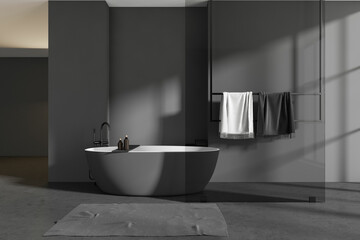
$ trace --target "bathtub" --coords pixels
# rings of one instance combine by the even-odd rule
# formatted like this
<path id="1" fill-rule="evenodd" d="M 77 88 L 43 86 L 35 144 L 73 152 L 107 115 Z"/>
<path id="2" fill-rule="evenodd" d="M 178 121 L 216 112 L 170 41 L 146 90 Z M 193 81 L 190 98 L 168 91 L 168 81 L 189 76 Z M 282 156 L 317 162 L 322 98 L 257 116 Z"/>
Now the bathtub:
<path id="1" fill-rule="evenodd" d="M 98 147 L 85 149 L 87 160 L 91 174 L 100 189 L 104 192 L 117 195 L 150 196 L 166 196 L 190 194 L 200 192 L 205 188 L 213 174 L 216 165 L 219 152 L 219 148 L 205 147 L 179 146 L 161 146 L 163 145 L 145 146 L 135 146 L 129 151 L 120 151 L 115 147 Z"/>

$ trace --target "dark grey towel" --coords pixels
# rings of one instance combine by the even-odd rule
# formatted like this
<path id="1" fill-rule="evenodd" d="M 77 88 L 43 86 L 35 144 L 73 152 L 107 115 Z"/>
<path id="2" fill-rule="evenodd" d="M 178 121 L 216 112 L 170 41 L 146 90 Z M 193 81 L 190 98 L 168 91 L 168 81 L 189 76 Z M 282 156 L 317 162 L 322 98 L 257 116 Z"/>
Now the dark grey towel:
<path id="1" fill-rule="evenodd" d="M 290 134 L 295 132 L 294 116 L 292 103 L 291 92 L 285 92 L 281 93 L 259 93 L 258 109 L 257 124 L 257 136 L 270 136 L 279 135 Z"/>

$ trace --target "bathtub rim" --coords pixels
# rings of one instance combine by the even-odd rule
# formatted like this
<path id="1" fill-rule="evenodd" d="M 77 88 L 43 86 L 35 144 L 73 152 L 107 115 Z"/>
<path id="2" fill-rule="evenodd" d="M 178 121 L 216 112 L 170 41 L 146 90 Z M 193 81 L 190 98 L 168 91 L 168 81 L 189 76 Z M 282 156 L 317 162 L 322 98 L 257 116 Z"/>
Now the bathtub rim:
<path id="1" fill-rule="evenodd" d="M 199 153 L 214 152 L 218 152 L 221 150 L 218 148 L 213 147 L 195 146 L 191 146 L 169 145 L 140 145 L 140 146 L 128 151 L 117 151 L 117 146 L 99 147 L 95 147 L 87 148 L 86 147 L 85 152 L 90 153 Z M 151 147 L 155 148 L 152 150 L 146 150 L 147 147 L 151 148 Z M 168 149 L 165 148 L 168 147 Z"/>

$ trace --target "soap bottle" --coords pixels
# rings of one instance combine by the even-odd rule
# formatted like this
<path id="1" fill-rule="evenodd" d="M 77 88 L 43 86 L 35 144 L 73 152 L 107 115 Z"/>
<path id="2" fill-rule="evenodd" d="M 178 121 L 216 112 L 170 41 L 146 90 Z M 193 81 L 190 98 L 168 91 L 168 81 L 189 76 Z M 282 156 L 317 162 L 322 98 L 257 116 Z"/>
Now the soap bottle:
<path id="1" fill-rule="evenodd" d="M 118 150 L 123 150 L 124 148 L 123 147 L 123 143 L 121 137 L 118 142 Z"/>
<path id="2" fill-rule="evenodd" d="M 128 135 L 126 135 L 124 141 L 124 150 L 129 150 L 129 142 Z"/>

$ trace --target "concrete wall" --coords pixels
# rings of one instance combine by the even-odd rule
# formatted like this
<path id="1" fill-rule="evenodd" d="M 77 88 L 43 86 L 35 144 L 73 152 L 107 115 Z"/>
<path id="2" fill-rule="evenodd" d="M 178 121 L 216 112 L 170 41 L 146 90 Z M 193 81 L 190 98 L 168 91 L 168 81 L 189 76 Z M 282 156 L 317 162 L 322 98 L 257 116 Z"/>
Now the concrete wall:
<path id="1" fill-rule="evenodd" d="M 0 156 L 47 156 L 48 152 L 48 93 L 47 89 L 48 83 L 48 58 L 0 58 L 0 107 L 1 111 L 0 124 Z"/>
<path id="2" fill-rule="evenodd" d="M 195 134 L 188 129 L 205 126 L 209 118 L 200 111 L 196 118 L 191 117 L 204 105 L 194 107 L 189 100 L 195 91 L 205 95 L 203 84 L 195 81 L 197 73 L 203 80 L 203 71 L 193 72 L 193 77 L 188 77 L 188 72 L 194 70 L 190 57 L 189 44 L 196 44 L 188 39 L 190 18 L 179 9 L 168 9 L 172 14 L 156 9 L 138 9 L 135 16 L 135 9 L 114 9 L 111 22 L 114 31 L 111 35 L 111 104 L 112 145 L 127 132 L 133 144 L 191 144 L 196 138 L 206 138 L 208 133 L 201 130 Z M 209 123 L 209 144 L 223 149 L 213 181 L 320 181 L 325 178 L 324 151 L 326 151 L 326 181 L 359 181 L 357 155 L 358 157 L 359 119 L 356 111 L 358 80 L 359 53 L 357 27 L 359 22 L 358 13 L 360 9 L 358 2 L 326 2 L 326 21 L 325 69 L 326 83 L 326 138 L 324 142 L 324 125 L 298 123 L 296 137 L 290 140 L 231 142 L 217 139 L 217 124 Z M 107 115 L 107 86 L 105 66 L 107 62 L 104 40 L 91 41 L 93 36 L 101 38 L 109 35 L 99 12 L 102 8 L 82 7 L 91 3 L 50 2 L 50 22 L 58 23 L 50 26 L 50 36 L 53 40 L 54 51 L 50 57 L 50 69 L 49 96 L 51 105 L 49 116 L 49 140 L 51 152 L 49 156 L 49 179 L 53 181 L 83 181 L 87 179 L 87 166 L 82 149 L 92 144 L 92 128 L 98 128 Z M 240 35 L 228 39 L 232 45 L 237 40 L 246 47 L 237 52 L 230 48 L 218 53 L 216 60 L 216 77 L 226 82 L 215 82 L 214 91 L 228 90 L 226 81 L 237 76 L 244 80 L 234 91 L 240 90 L 295 91 L 315 91 L 317 71 L 317 9 L 301 2 L 289 3 L 269 2 L 270 5 L 237 14 L 237 22 L 245 23 L 238 28 Z M 295 101 L 297 118 L 313 119 L 318 113 L 318 102 L 313 97 Z M 91 24 L 103 27 L 86 29 Z M 217 104 L 214 104 L 214 119 L 217 113 Z M 93 59 L 86 54 L 102 56 Z M 226 71 L 227 65 L 236 71 Z M 153 11 L 159 14 L 149 14 L 145 11 Z M 199 123 L 190 122 L 193 118 Z M 91 48 L 96 52 L 84 50 Z M 243 31 L 251 33 L 246 36 Z M 124 36 L 120 32 L 129 34 Z"/>
<path id="3" fill-rule="evenodd" d="M 360 164 L 359 160 L 360 152 L 359 144 L 360 140 L 360 115 L 358 110 L 360 83 L 360 33 L 359 29 L 360 23 L 360 2 L 326 2 L 326 27 L 325 31 L 326 41 L 325 55 L 326 107 L 326 181 L 331 181 L 360 182 Z"/>
<path id="4" fill-rule="evenodd" d="M 99 137 L 99 128 L 101 123 L 107 120 L 108 112 L 108 92 L 109 86 L 108 82 L 109 54 L 109 8 L 105 2 L 82 2 L 50 1 L 49 6 L 49 133 L 49 181 L 88 181 L 88 167 L 86 161 L 84 149 L 93 145 L 93 128 L 97 128 L 97 137 Z"/>
<path id="5" fill-rule="evenodd" d="M 213 92 L 233 91 L 274 92 L 284 91 L 314 93 L 319 92 L 319 30 L 318 26 L 319 10 L 317 2 L 214 2 L 212 10 L 213 78 Z M 212 122 L 209 126 L 209 144 L 221 149 L 216 169 L 213 176 L 212 181 L 219 182 L 321 182 L 325 181 L 324 142 L 324 123 L 302 122 L 296 124 L 296 135 L 292 138 L 257 138 L 253 140 L 224 140 L 219 138 L 218 130 L 219 124 Z M 294 96 L 295 118 L 299 120 L 318 120 L 320 115 L 319 97 L 309 96 Z M 213 112 L 213 118 L 218 119 L 220 97 L 214 97 Z"/>
<path id="6" fill-rule="evenodd" d="M 207 139 L 207 21 L 207 8 L 110 8 L 110 64 L 110 102 L 111 138 L 112 144 L 116 144 L 119 138 L 128 134 L 133 144 L 174 144 L 178 145 L 195 144 L 196 140 Z"/>
<path id="7" fill-rule="evenodd" d="M 184 8 L 110 8 L 110 105 L 111 139 L 112 144 L 116 144 L 119 138 L 128 134 L 132 144 L 172 144 L 185 145 L 185 12 Z"/>

